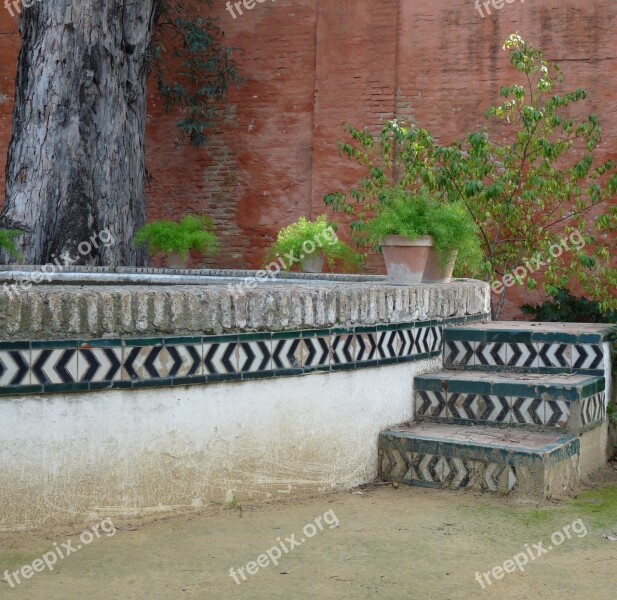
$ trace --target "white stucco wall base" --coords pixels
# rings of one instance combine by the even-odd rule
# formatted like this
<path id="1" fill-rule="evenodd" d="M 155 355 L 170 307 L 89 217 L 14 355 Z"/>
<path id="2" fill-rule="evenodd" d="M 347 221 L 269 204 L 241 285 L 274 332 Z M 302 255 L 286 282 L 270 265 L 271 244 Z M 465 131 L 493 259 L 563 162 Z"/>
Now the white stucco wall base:
<path id="1" fill-rule="evenodd" d="M 0 441 L 0 529 L 9 530 L 51 524 L 202 507 L 211 501 L 247 503 L 289 495 L 304 495 L 350 487 L 374 479 L 377 471 L 377 436 L 382 429 L 412 419 L 413 375 L 441 368 L 440 359 L 350 371 L 202 386 L 8 398 L 0 399 L 0 421 L 3 431 Z"/>

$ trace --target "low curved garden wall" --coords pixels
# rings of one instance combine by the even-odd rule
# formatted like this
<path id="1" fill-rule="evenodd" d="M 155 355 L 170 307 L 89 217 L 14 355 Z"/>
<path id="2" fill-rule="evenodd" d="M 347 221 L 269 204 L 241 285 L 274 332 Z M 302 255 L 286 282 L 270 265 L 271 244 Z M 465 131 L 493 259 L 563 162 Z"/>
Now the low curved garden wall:
<path id="1" fill-rule="evenodd" d="M 484 283 L 460 279 L 446 285 L 392 286 L 382 277 L 336 276 L 288 276 L 274 280 L 252 273 L 200 272 L 71 270 L 26 290 L 9 288 L 24 275 L 15 269 L 0 274 L 0 406 L 0 529 L 82 520 L 95 514 L 110 516 L 198 508 L 212 501 L 245 503 L 286 495 L 322 492 L 370 481 L 376 474 L 378 432 L 412 417 L 413 376 L 442 366 L 442 334 L 444 325 L 489 318 L 489 287 Z"/>

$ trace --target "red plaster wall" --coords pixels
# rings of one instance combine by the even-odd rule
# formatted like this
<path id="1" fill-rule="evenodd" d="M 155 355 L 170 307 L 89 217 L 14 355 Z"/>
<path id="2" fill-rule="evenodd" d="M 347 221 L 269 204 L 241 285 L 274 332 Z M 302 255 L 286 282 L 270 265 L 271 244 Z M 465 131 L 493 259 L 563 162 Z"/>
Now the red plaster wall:
<path id="1" fill-rule="evenodd" d="M 435 133 L 442 142 L 449 142 L 469 130 L 483 126 L 485 109 L 498 100 L 499 87 L 510 80 L 506 54 L 501 48 L 507 35 L 516 31 L 543 49 L 549 59 L 560 62 L 572 87 L 586 87 L 591 94 L 584 110 L 597 113 L 604 127 L 603 155 L 617 157 L 617 94 L 614 90 L 617 70 L 617 4 L 612 0 L 518 0 L 482 19 L 470 0 L 267 0 L 233 20 L 222 0 L 216 0 L 215 9 L 246 81 L 240 89 L 234 90 L 218 128 L 205 150 L 196 150 L 178 141 L 174 115 L 165 115 L 152 89 L 147 135 L 149 218 L 176 218 L 188 212 L 209 212 L 216 221 L 225 251 L 207 264 L 231 267 L 257 266 L 279 228 L 300 216 L 324 213 L 323 195 L 357 180 L 358 174 L 354 166 L 338 156 L 337 145 L 345 122 L 377 130 L 384 119 L 396 117 L 412 120 Z M 9 97 L 0 107 L 0 190 L 4 190 L 3 165 L 10 137 L 15 68 L 19 38 L 14 20 L 0 7 L 0 92 Z M 517 302 L 540 298 L 520 290 L 513 295 L 504 316 L 515 315 Z"/>

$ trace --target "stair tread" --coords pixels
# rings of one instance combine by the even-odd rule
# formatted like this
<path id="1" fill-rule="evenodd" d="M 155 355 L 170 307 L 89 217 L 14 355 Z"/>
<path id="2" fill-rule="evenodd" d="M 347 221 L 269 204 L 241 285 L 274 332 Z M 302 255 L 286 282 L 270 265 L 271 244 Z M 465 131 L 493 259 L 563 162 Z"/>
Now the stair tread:
<path id="1" fill-rule="evenodd" d="M 425 422 L 421 422 L 390 429 L 383 435 L 398 435 L 424 441 L 479 446 L 486 448 L 540 454 L 553 451 L 562 446 L 570 444 L 577 437 L 560 433 L 530 431 L 517 429 L 496 429 L 490 426 L 474 425 L 461 425 Z"/>
<path id="2" fill-rule="evenodd" d="M 509 321 L 487 321 L 483 322 L 454 326 L 450 329 L 463 330 L 479 330 L 502 331 L 536 331 L 546 333 L 565 333 L 573 335 L 595 333 L 610 333 L 614 327 L 610 324 L 586 323 L 565 323 Z"/>
<path id="3" fill-rule="evenodd" d="M 445 332 L 446 340 L 461 340 L 494 341 L 517 343 L 527 343 L 538 342 L 580 344 L 598 344 L 609 340 L 614 327 L 610 324 L 584 323 L 557 323 L 509 321 L 489 322 L 481 322 L 447 327 Z"/>
<path id="4" fill-rule="evenodd" d="M 582 387 L 604 379 L 602 376 L 586 375 L 571 373 L 543 373 L 483 370 L 464 371 L 443 369 L 445 370 L 415 376 L 415 382 L 429 380 L 468 381 L 481 381 L 491 383 L 554 386 Z"/>

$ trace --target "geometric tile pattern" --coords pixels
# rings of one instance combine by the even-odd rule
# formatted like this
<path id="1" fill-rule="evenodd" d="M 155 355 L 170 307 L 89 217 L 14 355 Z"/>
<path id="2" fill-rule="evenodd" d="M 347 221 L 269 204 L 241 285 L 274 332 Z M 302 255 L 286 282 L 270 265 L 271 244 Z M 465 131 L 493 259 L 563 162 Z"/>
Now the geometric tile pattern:
<path id="1" fill-rule="evenodd" d="M 560 397 L 550 398 L 550 394 L 539 397 L 507 396 L 503 395 L 453 392 L 425 389 L 425 381 L 416 379 L 415 392 L 415 407 L 414 418 L 419 421 L 427 421 L 460 424 L 470 424 L 521 427 L 531 429 L 559 429 L 577 432 L 583 427 L 602 422 L 606 416 L 605 393 L 601 392 L 579 400 L 566 400 Z"/>
<path id="2" fill-rule="evenodd" d="M 457 333 L 455 329 L 450 329 L 444 344 L 444 366 L 461 369 L 498 369 L 502 368 L 529 371 L 549 371 L 570 372 L 575 371 L 604 373 L 604 350 L 601 344 L 584 344 L 555 341 L 525 342 L 504 339 L 506 334 L 502 335 L 500 341 L 482 341 L 467 339 L 457 339 L 457 335 L 465 336 L 465 332 Z"/>
<path id="3" fill-rule="evenodd" d="M 510 422 L 511 407 L 509 398 L 502 396 L 468 394 L 452 393 L 448 395 L 447 407 L 448 409 L 448 416 L 453 419 L 462 419 L 476 421 L 488 421 L 494 423 L 499 423 L 506 424 Z"/>
<path id="4" fill-rule="evenodd" d="M 472 341 L 458 340 L 448 340 L 444 345 L 444 366 L 454 366 L 463 367 L 475 365 L 475 353 L 477 343 Z"/>
<path id="5" fill-rule="evenodd" d="M 410 485 L 421 485 L 452 489 L 463 489 L 467 488 L 485 491 L 508 493 L 515 489 L 517 482 L 516 468 L 512 465 L 473 459 L 402 451 L 393 447 L 380 449 L 380 461 L 379 468 L 380 478 L 384 480 L 397 481 Z"/>
<path id="6" fill-rule="evenodd" d="M 378 475 L 381 480 L 422 487 L 458 489 L 469 489 L 507 494 L 518 488 L 526 495 L 548 497 L 565 486 L 573 488 L 579 476 L 580 439 L 574 435 L 565 435 L 561 432 L 530 432 L 478 425 L 433 423 L 417 423 L 381 432 L 378 444 Z"/>
<path id="7" fill-rule="evenodd" d="M 513 397 L 511 401 L 512 421 L 513 424 L 531 425 L 545 425 L 545 416 L 544 403 L 541 399 L 535 398 L 517 397 Z"/>
<path id="8" fill-rule="evenodd" d="M 444 320 L 394 325 L 340 329 L 290 331 L 279 333 L 270 332 L 200 337 L 143 339 L 4 343 L 0 344 L 0 394 L 26 394 L 59 391 L 75 391 L 115 387 L 122 388 L 174 385 L 302 374 L 318 370 L 344 370 L 432 358 L 441 355 Z"/>
<path id="9" fill-rule="evenodd" d="M 543 421 L 546 426 L 551 427 L 563 428 L 567 426 L 570 419 L 571 411 L 571 403 L 563 400 L 546 400 L 544 403 L 544 416 Z"/>
<path id="10" fill-rule="evenodd" d="M 566 369 L 571 367 L 571 358 L 572 346 L 564 343 L 538 343 L 535 345 L 538 353 L 538 368 L 553 368 Z"/>
<path id="11" fill-rule="evenodd" d="M 475 350 L 475 364 L 485 366 L 489 365 L 494 366 L 505 366 L 507 363 L 507 355 L 508 345 L 500 342 L 493 342 L 489 343 L 483 342 L 477 342 Z"/>
<path id="12" fill-rule="evenodd" d="M 603 367 L 604 356 L 603 349 L 600 345 L 594 344 L 577 344 L 572 347 L 572 368 L 577 369 L 602 369 Z"/>
<path id="13" fill-rule="evenodd" d="M 583 425 L 589 425 L 604 420 L 606 413 L 605 392 L 601 392 L 583 400 L 581 404 L 581 413 Z"/>
<path id="14" fill-rule="evenodd" d="M 22 350 L 15 349 L 13 350 L 0 350 L 0 387 L 7 386 L 13 386 L 26 385 L 30 383 L 29 378 L 29 351 L 26 352 Z"/>
<path id="15" fill-rule="evenodd" d="M 446 393 L 439 391 L 416 391 L 416 405 L 415 414 L 416 418 L 423 417 L 442 418 L 446 418 Z"/>

